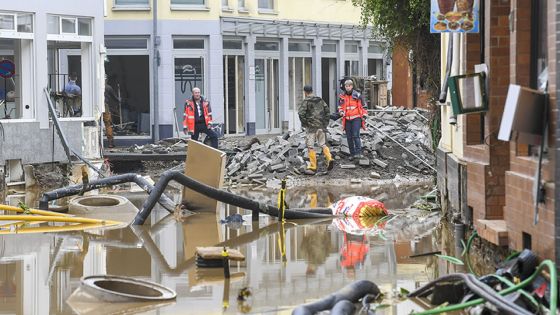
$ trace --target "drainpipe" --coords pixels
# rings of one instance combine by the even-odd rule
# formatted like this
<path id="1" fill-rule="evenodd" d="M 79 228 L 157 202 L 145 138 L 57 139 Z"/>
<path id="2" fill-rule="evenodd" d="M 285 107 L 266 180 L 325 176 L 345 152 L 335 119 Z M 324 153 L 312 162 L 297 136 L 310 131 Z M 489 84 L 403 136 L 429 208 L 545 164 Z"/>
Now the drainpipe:
<path id="1" fill-rule="evenodd" d="M 158 1 L 156 0 L 152 0 L 153 24 L 153 32 L 152 36 L 153 48 L 153 78 L 154 82 L 153 91 L 154 95 L 153 97 L 154 125 L 154 131 L 153 138 L 155 142 L 160 140 L 159 127 L 159 77 L 158 73 L 159 67 L 159 52 L 158 48 L 159 44 L 159 40 L 157 28 L 158 20 L 157 13 Z"/>

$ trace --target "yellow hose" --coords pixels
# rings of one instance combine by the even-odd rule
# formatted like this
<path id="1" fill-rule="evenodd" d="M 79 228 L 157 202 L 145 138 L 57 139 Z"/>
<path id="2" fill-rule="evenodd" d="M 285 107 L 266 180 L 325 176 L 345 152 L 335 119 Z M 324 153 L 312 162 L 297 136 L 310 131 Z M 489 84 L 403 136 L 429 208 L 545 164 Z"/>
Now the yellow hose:
<path id="1" fill-rule="evenodd" d="M 29 213 L 34 214 L 45 216 L 69 217 L 71 216 L 71 215 L 60 213 L 55 212 L 36 209 L 29 208 Z M 6 205 L 0 205 L 0 210 L 16 212 L 20 213 L 24 213 L 24 209 L 18 207 Z"/>
<path id="2" fill-rule="evenodd" d="M 0 235 L 11 234 L 25 234 L 36 233 L 59 232 L 64 232 L 71 231 L 82 230 L 107 227 L 107 224 L 72 224 L 74 225 L 54 226 L 46 226 L 30 227 L 18 228 L 13 231 L 7 230 L 0 230 Z"/>
<path id="3" fill-rule="evenodd" d="M 0 215 L 0 221 L 25 221 L 30 222 L 39 221 L 50 222 L 73 223 L 91 224 L 114 225 L 121 224 L 121 222 L 108 220 L 90 219 L 91 218 L 71 217 L 49 216 L 41 215 Z"/>

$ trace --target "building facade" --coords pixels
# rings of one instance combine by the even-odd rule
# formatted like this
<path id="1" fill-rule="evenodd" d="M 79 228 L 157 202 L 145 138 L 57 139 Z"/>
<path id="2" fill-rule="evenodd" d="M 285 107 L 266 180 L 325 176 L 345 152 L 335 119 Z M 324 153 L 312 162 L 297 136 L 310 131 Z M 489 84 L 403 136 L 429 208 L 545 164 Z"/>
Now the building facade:
<path id="1" fill-rule="evenodd" d="M 64 0 L 51 3 L 36 0 L 15 2 L 4 1 L 0 13 L 0 107 L 0 166 L 6 166 L 8 181 L 22 175 L 21 164 L 44 163 L 54 161 L 67 161 L 67 157 L 58 137 L 54 136 L 53 125 L 49 115 L 47 98 L 53 103 L 63 131 L 68 137 L 69 146 L 76 152 L 89 158 L 99 158 L 98 133 L 97 120 L 103 103 L 102 86 L 103 67 L 102 63 L 104 52 L 103 45 L 103 4 L 95 1 L 80 3 Z M 76 76 L 75 85 L 80 86 L 79 90 L 73 88 L 73 93 L 64 93 L 71 76 Z"/>
<path id="2" fill-rule="evenodd" d="M 484 113 L 463 114 L 456 117 L 456 125 L 451 123 L 455 120 L 450 106 L 441 106 L 442 124 L 442 138 L 437 152 L 438 170 L 438 183 L 446 209 L 458 221 L 473 225 L 483 238 L 495 244 L 517 250 L 528 248 L 533 250 L 541 257 L 559 260 L 560 219 L 555 186 L 559 177 L 556 151 L 559 132 L 557 125 L 557 42 L 558 2 L 549 0 L 529 1 L 508 0 L 492 1 L 483 0 L 481 6 L 481 32 L 477 34 L 442 34 L 442 75 L 451 66 L 451 74 L 474 73 L 474 65 L 485 63 L 488 67 L 488 111 Z M 503 141 L 497 139 L 510 83 L 548 93 L 548 133 L 543 145 L 542 166 L 539 171 L 539 146 L 520 144 L 517 140 Z M 446 64 L 449 39 L 453 39 L 453 65 Z"/>
<path id="3" fill-rule="evenodd" d="M 359 27 L 360 11 L 348 1 L 316 0 L 311 1 L 279 0 L 106 0 L 105 41 L 107 52 L 105 67 L 109 82 L 121 97 L 116 123 L 122 125 L 117 128 L 118 144 L 146 141 L 176 136 L 182 132 L 182 123 L 185 100 L 191 97 L 191 89 L 197 86 L 211 103 L 215 121 L 223 124 L 223 130 L 225 135 L 249 135 L 281 132 L 300 128 L 295 106 L 303 97 L 303 85 L 312 84 L 317 94 L 322 96 L 334 109 L 339 79 L 346 75 L 375 76 L 385 79 L 387 55 L 382 43 L 372 39 L 370 30 Z"/>

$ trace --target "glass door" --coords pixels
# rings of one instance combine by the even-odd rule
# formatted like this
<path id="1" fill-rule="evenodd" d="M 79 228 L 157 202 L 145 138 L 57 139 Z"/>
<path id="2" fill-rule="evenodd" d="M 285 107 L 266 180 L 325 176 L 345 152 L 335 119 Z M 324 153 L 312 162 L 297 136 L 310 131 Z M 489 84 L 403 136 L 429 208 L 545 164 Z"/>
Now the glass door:
<path id="1" fill-rule="evenodd" d="M 224 118 L 224 134 L 241 134 L 245 132 L 244 93 L 244 56 L 230 55 L 226 55 L 224 58 Z"/>
<path id="2" fill-rule="evenodd" d="M 206 99 L 204 81 L 204 57 L 184 58 L 175 57 L 174 61 L 175 97 L 176 132 L 177 131 L 180 137 L 182 134 L 182 126 L 185 107 L 184 107 L 186 100 L 192 98 L 192 89 L 197 86 L 201 91 L 202 96 Z"/>
<path id="3" fill-rule="evenodd" d="M 266 59 L 263 58 L 259 59 L 255 59 L 256 101 L 256 125 L 257 133 L 275 133 L 280 132 L 279 89 L 279 63 L 278 59 L 268 58 Z"/>

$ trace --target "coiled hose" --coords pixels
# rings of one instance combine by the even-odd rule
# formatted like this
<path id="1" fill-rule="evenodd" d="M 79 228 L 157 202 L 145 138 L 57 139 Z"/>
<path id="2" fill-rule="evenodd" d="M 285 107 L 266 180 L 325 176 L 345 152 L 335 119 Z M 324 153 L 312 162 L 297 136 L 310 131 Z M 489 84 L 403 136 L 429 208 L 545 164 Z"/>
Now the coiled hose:
<path id="1" fill-rule="evenodd" d="M 518 284 L 498 292 L 499 295 L 503 296 L 516 291 L 520 290 L 532 282 L 540 273 L 545 267 L 549 270 L 551 287 L 550 293 L 551 295 L 550 314 L 556 314 L 557 310 L 557 297 L 558 293 L 557 272 L 555 264 L 550 260 L 543 260 L 532 275 Z M 446 312 L 451 312 L 478 305 L 485 302 L 485 298 L 479 298 L 468 302 L 441 307 L 436 308 L 417 313 L 415 315 L 425 315 L 438 314 Z M 435 281 L 436 283 L 440 279 L 433 281 L 413 292 L 408 296 L 410 297 L 419 296 L 427 292 L 425 286 L 433 286 Z M 526 312 L 528 311 L 524 310 L 522 311 Z"/>
<path id="2" fill-rule="evenodd" d="M 358 302 L 363 297 L 369 294 L 375 295 L 376 296 L 380 294 L 380 291 L 376 284 L 367 280 L 359 280 L 348 285 L 336 292 L 318 301 L 300 306 L 293 310 L 292 315 L 311 315 L 325 310 L 329 310 L 338 305 L 337 308 L 339 314 L 345 314 L 349 310 L 347 302 L 339 305 L 337 303 L 345 300 L 354 303 Z"/>

